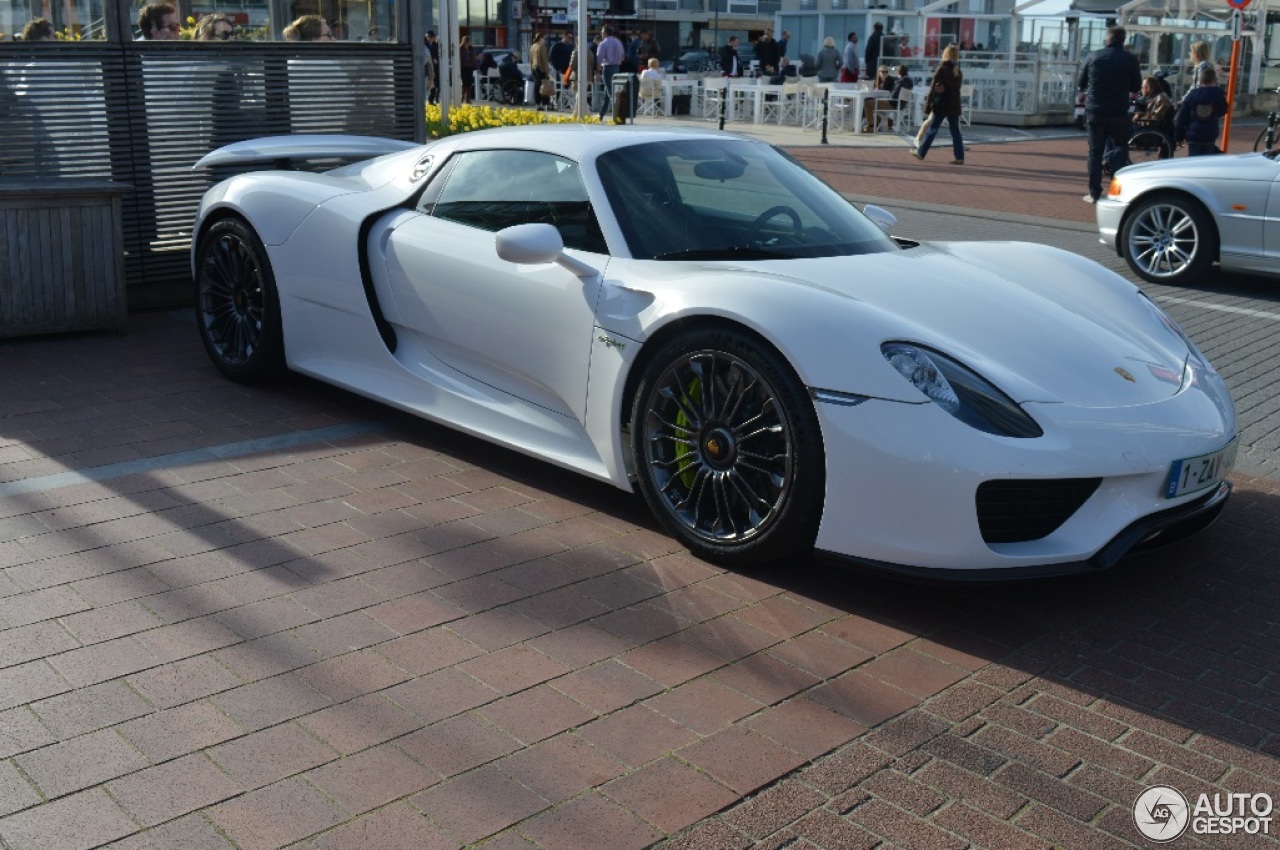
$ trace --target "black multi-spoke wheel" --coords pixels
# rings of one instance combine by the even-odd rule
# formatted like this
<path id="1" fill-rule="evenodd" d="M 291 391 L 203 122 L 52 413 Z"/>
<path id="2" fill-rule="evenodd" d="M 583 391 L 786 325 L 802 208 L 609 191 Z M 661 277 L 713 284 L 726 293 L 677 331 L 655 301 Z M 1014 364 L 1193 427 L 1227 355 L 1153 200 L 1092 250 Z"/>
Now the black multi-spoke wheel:
<path id="1" fill-rule="evenodd" d="M 1217 258 L 1217 233 L 1212 219 L 1199 203 L 1182 196 L 1156 196 L 1140 203 L 1128 217 L 1122 227 L 1121 236 L 1122 253 L 1132 270 L 1147 281 L 1169 284 L 1179 284 L 1201 277 Z"/>
<path id="2" fill-rule="evenodd" d="M 196 308 L 199 330 L 207 352 L 219 370 L 234 380 L 250 382 L 277 378 L 284 372 L 285 361 L 277 290 L 265 249 L 257 235 L 240 219 L 225 219 L 214 224 L 200 240 L 196 258 Z"/>
<path id="3" fill-rule="evenodd" d="M 806 551 L 812 547 L 824 497 L 824 464 L 822 442 L 812 402 L 788 365 L 758 341 L 736 330 L 708 329 L 685 334 L 667 343 L 647 364 L 633 401 L 631 433 L 640 489 L 656 516 L 695 554 L 735 566 L 759 563 Z"/>

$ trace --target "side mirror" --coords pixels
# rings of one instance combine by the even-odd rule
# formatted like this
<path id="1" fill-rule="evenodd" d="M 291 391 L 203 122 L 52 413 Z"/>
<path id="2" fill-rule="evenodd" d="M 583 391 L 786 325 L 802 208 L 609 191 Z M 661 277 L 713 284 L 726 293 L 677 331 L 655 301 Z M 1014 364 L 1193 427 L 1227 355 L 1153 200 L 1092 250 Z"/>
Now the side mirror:
<path id="1" fill-rule="evenodd" d="M 498 257 L 512 263 L 527 265 L 538 265 L 556 262 L 579 277 L 590 277 L 597 271 L 590 266 L 564 254 L 564 246 L 560 233 L 552 224 L 532 223 L 505 228 L 495 234 L 495 246 Z"/>
<path id="2" fill-rule="evenodd" d="M 887 233 L 897 222 L 896 217 L 888 211 L 876 205 L 867 205 L 863 210 L 864 214 Z"/>

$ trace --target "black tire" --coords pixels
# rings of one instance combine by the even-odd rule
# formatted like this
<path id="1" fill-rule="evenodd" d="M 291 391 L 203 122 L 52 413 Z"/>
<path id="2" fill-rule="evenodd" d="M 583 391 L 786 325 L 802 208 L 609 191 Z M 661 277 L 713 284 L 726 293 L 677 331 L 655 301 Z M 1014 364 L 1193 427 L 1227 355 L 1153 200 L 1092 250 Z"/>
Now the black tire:
<path id="1" fill-rule="evenodd" d="M 665 343 L 645 367 L 632 401 L 631 443 L 640 490 L 652 511 L 669 531 L 695 555 L 731 567 L 752 566 L 811 551 L 825 500 L 825 463 L 822 439 L 813 403 L 791 368 L 771 349 L 753 337 L 733 329 L 709 328 L 686 332 Z"/>
<path id="2" fill-rule="evenodd" d="M 1173 146 L 1168 136 L 1158 130 L 1141 130 L 1133 135 L 1129 142 L 1129 157 L 1131 163 L 1141 162 L 1171 158 L 1173 151 Z"/>
<path id="3" fill-rule="evenodd" d="M 286 373 L 285 355 L 278 294 L 266 250 L 258 236 L 246 222 L 236 217 L 217 221 L 202 237 L 196 253 L 196 319 L 203 345 L 214 364 L 225 376 L 240 382 L 253 383 L 278 379 Z"/>
<path id="4" fill-rule="evenodd" d="M 1155 283 L 1180 284 L 1203 277 L 1216 259 L 1218 251 L 1218 236 L 1214 222 L 1208 213 L 1198 202 L 1186 197 L 1163 195 L 1140 201 L 1123 223 L 1120 234 L 1121 252 L 1131 269 L 1142 278 Z"/>

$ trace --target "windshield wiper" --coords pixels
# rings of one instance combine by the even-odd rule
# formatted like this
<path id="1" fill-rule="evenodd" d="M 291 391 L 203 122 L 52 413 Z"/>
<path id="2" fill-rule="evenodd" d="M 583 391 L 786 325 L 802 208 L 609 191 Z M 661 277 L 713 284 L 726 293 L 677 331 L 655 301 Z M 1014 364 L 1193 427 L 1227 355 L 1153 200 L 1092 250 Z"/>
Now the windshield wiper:
<path id="1" fill-rule="evenodd" d="M 762 248 L 747 246 L 726 246 L 717 248 L 709 248 L 691 249 L 666 253 L 654 256 L 654 260 L 709 260 L 732 259 L 793 259 L 796 255 Z"/>

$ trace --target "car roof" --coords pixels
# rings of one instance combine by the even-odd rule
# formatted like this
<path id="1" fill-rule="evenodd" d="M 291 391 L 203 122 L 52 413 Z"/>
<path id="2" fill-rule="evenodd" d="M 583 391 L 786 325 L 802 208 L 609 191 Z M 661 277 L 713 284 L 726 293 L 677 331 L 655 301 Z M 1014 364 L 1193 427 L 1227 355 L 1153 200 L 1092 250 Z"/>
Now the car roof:
<path id="1" fill-rule="evenodd" d="M 538 126 L 504 127 L 455 135 L 442 140 L 449 150 L 470 150 L 502 147 L 538 150 L 561 155 L 576 161 L 614 149 L 647 142 L 699 139 L 723 141 L 727 140 L 763 144 L 757 140 L 735 134 L 694 128 L 660 128 L 581 124 L 550 124 Z"/>

